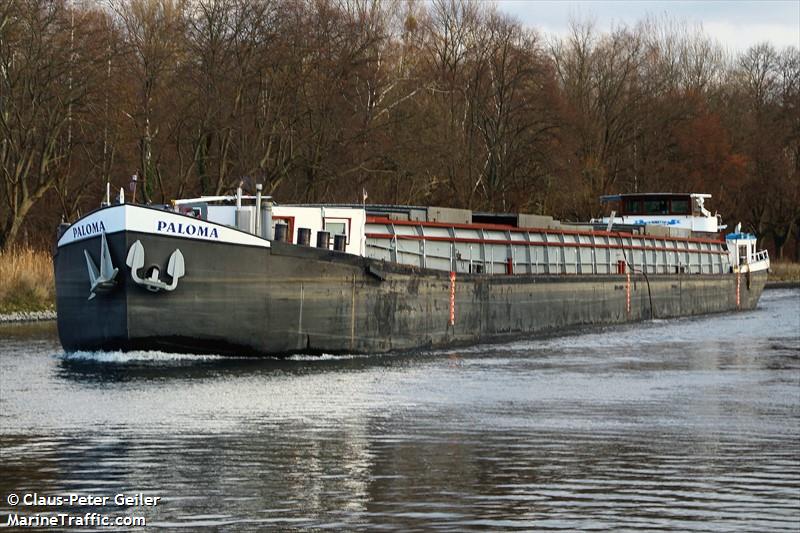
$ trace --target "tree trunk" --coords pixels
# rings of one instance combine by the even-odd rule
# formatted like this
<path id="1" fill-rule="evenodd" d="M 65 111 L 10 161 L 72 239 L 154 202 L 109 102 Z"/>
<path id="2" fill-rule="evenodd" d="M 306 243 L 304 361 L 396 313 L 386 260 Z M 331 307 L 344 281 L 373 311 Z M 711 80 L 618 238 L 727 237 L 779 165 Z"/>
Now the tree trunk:
<path id="1" fill-rule="evenodd" d="M 35 202 L 28 201 L 24 201 L 17 211 L 9 214 L 7 220 L 0 231 L 0 249 L 6 249 L 16 244 L 21 229 L 24 221 L 28 213 Z"/>

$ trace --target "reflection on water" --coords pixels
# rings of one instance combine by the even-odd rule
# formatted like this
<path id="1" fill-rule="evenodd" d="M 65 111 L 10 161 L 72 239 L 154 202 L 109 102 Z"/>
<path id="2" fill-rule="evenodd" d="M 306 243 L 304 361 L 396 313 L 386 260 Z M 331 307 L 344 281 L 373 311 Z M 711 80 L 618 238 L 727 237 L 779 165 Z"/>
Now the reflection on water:
<path id="1" fill-rule="evenodd" d="M 733 531 L 798 530 L 800 519 L 800 291 L 766 291 L 758 311 L 644 324 L 508 344 L 393 356 L 298 358 L 284 361 L 181 356 L 155 352 L 62 354 L 51 327 L 14 335 L 0 328 L 0 524 L 11 510 L 5 496 L 12 492 L 117 494 L 142 492 L 163 497 L 160 506 L 136 511 L 148 517 L 148 526 L 200 528 L 224 526 L 226 530 L 329 528 L 372 529 L 644 529 Z"/>

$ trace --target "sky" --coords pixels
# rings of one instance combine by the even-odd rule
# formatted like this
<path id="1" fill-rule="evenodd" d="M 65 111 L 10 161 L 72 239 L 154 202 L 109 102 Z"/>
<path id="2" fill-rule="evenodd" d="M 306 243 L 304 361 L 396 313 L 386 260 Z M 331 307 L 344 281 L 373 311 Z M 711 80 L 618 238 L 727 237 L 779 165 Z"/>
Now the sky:
<path id="1" fill-rule="evenodd" d="M 672 21 L 685 23 L 691 28 L 701 27 L 705 34 L 719 41 L 722 46 L 734 53 L 743 51 L 755 44 L 767 41 L 779 49 L 790 45 L 800 48 L 800 0 L 763 0 L 759 1 L 741 0 L 651 0 L 647 1 L 639 0 L 564 0 L 560 1 L 542 0 L 498 0 L 497 4 L 500 10 L 516 17 L 525 25 L 536 29 L 545 35 L 562 36 L 566 34 L 570 19 L 595 21 L 597 30 L 605 32 L 615 26 L 635 24 L 648 16 L 659 18 L 666 16 Z"/>

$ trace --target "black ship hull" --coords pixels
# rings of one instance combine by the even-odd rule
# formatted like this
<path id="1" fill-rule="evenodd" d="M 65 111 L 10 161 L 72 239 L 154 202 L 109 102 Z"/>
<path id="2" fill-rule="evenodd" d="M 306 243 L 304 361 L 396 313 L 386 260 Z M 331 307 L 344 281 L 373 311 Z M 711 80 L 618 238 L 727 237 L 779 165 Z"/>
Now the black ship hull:
<path id="1" fill-rule="evenodd" d="M 653 318 L 668 318 L 755 308 L 766 281 L 767 271 L 742 274 L 527 275 L 456 274 L 407 266 L 316 248 L 274 242 L 268 247 L 188 239 L 177 236 L 121 231 L 105 235 L 111 262 L 120 270 L 111 288 L 92 297 L 85 249 L 96 262 L 102 245 L 100 235 L 59 246 L 54 257 L 59 334 L 65 350 L 160 350 L 176 352 L 282 356 L 295 353 L 374 353 L 501 341 L 578 326 L 621 323 Z M 151 292 L 133 280 L 125 261 L 136 240 L 142 242 L 146 264 L 165 269 L 171 255 L 179 248 L 187 270 L 173 291 Z"/>

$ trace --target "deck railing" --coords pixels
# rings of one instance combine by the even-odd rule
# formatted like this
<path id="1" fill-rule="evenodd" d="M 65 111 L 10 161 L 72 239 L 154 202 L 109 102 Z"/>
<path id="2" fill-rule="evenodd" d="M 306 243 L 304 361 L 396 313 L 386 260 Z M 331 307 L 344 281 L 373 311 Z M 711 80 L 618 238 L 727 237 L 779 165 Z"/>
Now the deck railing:
<path id="1" fill-rule="evenodd" d="M 709 239 L 684 238 L 599 231 L 568 231 L 422 223 L 372 220 L 366 226 L 366 255 L 372 258 L 437 270 L 491 274 L 620 274 L 627 270 L 649 274 L 715 274 L 727 272 L 730 267 L 729 256 L 721 241 Z"/>
<path id="2" fill-rule="evenodd" d="M 768 260 L 769 258 L 768 251 L 766 250 L 760 250 L 760 251 L 753 253 L 750 258 L 749 263 L 753 263 L 761 261 Z"/>

